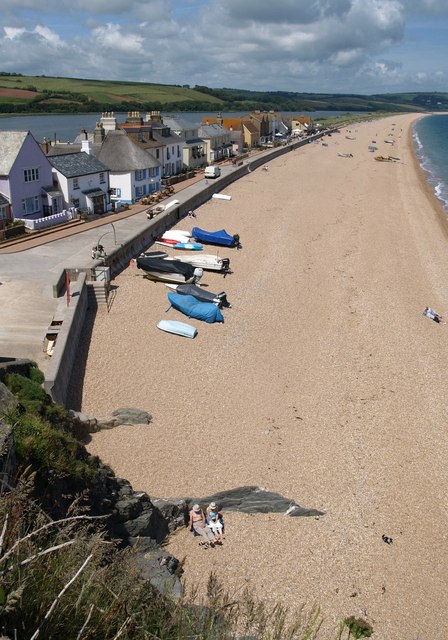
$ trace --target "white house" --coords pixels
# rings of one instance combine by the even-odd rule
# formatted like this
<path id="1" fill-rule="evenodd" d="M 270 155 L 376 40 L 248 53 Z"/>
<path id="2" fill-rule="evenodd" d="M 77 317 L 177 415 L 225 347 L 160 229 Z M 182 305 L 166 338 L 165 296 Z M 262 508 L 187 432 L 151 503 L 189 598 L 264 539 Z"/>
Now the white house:
<path id="1" fill-rule="evenodd" d="M 193 168 L 204 166 L 207 162 L 206 151 L 206 143 L 200 138 L 198 133 L 199 123 L 195 124 L 181 118 L 172 116 L 163 116 L 163 122 L 169 127 L 171 131 L 182 139 L 183 143 L 182 155 L 184 168 L 194 167 Z"/>
<path id="2" fill-rule="evenodd" d="M 214 124 L 203 124 L 199 127 L 198 132 L 199 136 L 202 140 L 205 146 L 206 159 L 208 164 L 231 156 L 233 152 L 233 147 L 231 137 L 231 132 L 221 124 L 216 123 Z"/>
<path id="3" fill-rule="evenodd" d="M 84 209 L 93 214 L 101 214 L 111 210 L 110 197 L 109 172 L 107 167 L 94 157 L 85 151 L 81 152 L 48 156 L 48 160 L 52 166 L 54 176 L 57 181 L 62 192 L 66 208 L 73 207 Z"/>
<path id="4" fill-rule="evenodd" d="M 110 188 L 112 202 L 121 202 L 131 204 L 142 197 L 160 189 L 161 171 L 160 163 L 146 151 L 130 139 L 125 130 L 120 129 L 108 131 L 97 157 L 110 171 Z"/>

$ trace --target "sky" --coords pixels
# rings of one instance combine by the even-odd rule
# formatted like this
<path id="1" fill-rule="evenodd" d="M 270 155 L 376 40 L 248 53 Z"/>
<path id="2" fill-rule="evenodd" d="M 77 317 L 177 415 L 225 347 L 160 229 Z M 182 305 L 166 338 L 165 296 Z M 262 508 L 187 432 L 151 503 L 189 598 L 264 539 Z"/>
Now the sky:
<path id="1" fill-rule="evenodd" d="M 0 0 L 0 71 L 37 75 L 179 84 L 275 91 L 346 93 L 369 94 L 402 91 L 448 91 L 448 0 Z"/>

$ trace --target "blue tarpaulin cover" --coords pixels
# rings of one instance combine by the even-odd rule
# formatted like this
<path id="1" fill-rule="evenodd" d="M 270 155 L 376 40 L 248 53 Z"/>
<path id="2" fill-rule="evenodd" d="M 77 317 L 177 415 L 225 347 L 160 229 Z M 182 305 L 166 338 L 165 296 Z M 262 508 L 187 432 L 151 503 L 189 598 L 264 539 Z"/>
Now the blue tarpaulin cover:
<path id="1" fill-rule="evenodd" d="M 191 318 L 195 318 L 209 323 L 220 322 L 225 322 L 222 313 L 218 307 L 214 303 L 200 302 L 194 296 L 188 295 L 183 295 L 172 292 L 168 293 L 168 300 L 173 307 Z"/>
<path id="2" fill-rule="evenodd" d="M 214 232 L 210 232 L 203 230 L 198 227 L 194 227 L 191 232 L 192 236 L 198 241 L 208 244 L 212 244 L 233 247 L 236 245 L 236 241 L 235 237 L 227 233 L 224 229 Z"/>

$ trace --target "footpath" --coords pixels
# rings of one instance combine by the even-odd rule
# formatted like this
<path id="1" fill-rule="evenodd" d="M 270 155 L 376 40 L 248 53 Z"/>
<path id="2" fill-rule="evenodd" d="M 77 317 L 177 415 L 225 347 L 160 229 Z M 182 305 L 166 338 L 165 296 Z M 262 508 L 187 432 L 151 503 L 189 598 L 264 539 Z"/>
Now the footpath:
<path id="1" fill-rule="evenodd" d="M 117 212 L 110 212 L 96 216 L 92 216 L 86 220 L 76 220 L 54 227 L 37 232 L 28 233 L 24 236 L 1 242 L 0 245 L 0 254 L 4 254 L 21 252 L 48 243 L 93 229 L 116 221 L 125 219 L 147 210 L 149 207 L 138 203 L 130 206 L 128 209 Z M 205 180 L 202 172 L 190 179 L 173 185 L 174 193 L 159 204 L 162 206 L 177 193 L 196 183 Z"/>

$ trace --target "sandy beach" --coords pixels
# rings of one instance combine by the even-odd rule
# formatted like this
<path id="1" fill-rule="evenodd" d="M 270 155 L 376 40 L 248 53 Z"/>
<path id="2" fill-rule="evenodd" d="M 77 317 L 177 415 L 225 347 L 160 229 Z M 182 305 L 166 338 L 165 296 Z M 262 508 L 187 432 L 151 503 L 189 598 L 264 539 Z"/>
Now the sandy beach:
<path id="1" fill-rule="evenodd" d="M 357 125 L 314 143 L 279 158 L 225 189 L 232 201 L 211 200 L 196 211 L 198 219 L 180 221 L 178 228 L 224 229 L 241 236 L 242 251 L 219 249 L 219 255 L 231 257 L 232 275 L 205 274 L 203 280 L 214 293 L 225 290 L 233 308 L 224 310 L 225 324 L 216 326 L 190 320 L 200 332 L 194 341 L 166 334 L 155 328 L 161 318 L 188 320 L 174 309 L 167 312 L 167 287 L 147 281 L 136 268 L 128 268 L 113 282 L 116 294 L 110 312 L 99 310 L 92 330 L 85 373 L 73 381 L 85 413 L 100 416 L 120 407 L 134 406 L 152 413 L 151 425 L 122 427 L 96 434 L 88 447 L 118 474 L 153 497 L 201 496 L 244 485 L 257 485 L 276 491 L 302 505 L 326 512 L 320 519 L 226 513 L 227 536 L 222 548 L 203 551 L 186 529 L 173 535 L 167 549 L 185 561 L 185 581 L 205 585 L 211 569 L 235 595 L 247 586 L 268 603 L 280 602 L 289 607 L 320 605 L 324 619 L 322 638 L 334 638 L 338 623 L 351 614 L 372 623 L 375 640 L 443 640 L 448 637 L 446 614 L 448 562 L 448 443 L 445 370 L 448 359 L 448 325 L 439 325 L 422 315 L 427 305 L 448 316 L 448 259 L 444 214 L 418 169 L 412 150 L 409 126 L 418 117 L 409 113 Z M 401 158 L 399 162 L 374 162 L 377 154 Z M 391 546 L 382 542 L 383 533 L 393 539 Z M 378 153 L 367 150 L 375 139 Z"/>

